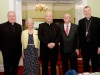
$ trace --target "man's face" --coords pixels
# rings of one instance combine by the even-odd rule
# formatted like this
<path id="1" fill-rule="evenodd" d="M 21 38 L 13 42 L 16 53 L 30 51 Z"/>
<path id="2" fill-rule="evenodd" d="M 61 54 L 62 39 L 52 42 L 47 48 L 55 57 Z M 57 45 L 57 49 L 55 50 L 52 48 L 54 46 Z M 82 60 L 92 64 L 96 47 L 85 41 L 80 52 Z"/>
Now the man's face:
<path id="1" fill-rule="evenodd" d="M 52 22 L 52 18 L 53 20 L 52 15 L 51 13 L 47 13 L 45 17 L 47 23 L 48 22 Z"/>
<path id="2" fill-rule="evenodd" d="M 90 18 L 91 16 L 91 9 L 89 8 L 85 8 L 84 7 L 83 12 L 86 18 Z"/>
<path id="3" fill-rule="evenodd" d="M 8 14 L 8 20 L 10 23 L 14 23 L 16 21 L 16 17 L 15 13 L 11 12 L 9 13 Z"/>
<path id="4" fill-rule="evenodd" d="M 68 14 L 67 13 L 64 17 L 64 22 L 66 23 L 70 23 L 71 19 L 71 16 Z"/>

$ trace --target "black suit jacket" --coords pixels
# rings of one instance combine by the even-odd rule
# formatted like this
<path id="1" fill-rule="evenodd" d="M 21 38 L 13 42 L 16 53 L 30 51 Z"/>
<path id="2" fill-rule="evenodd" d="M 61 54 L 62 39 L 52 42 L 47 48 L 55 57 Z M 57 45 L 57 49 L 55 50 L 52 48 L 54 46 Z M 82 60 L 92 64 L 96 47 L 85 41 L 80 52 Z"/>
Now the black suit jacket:
<path id="1" fill-rule="evenodd" d="M 0 48 L 2 52 L 2 53 L 8 55 L 6 54 L 10 55 L 13 54 L 17 55 L 21 55 L 21 49 L 22 51 L 21 42 L 21 34 L 22 30 L 21 29 L 21 25 L 20 25 L 16 23 L 14 23 L 15 27 L 15 32 L 13 36 L 10 26 L 12 24 L 9 22 L 4 22 L 6 23 L 2 23 L 0 26 Z M 14 39 L 13 37 L 14 35 Z"/>
<path id="2" fill-rule="evenodd" d="M 95 49 L 99 47 L 100 47 L 100 19 L 96 17 L 91 17 L 90 30 L 90 38 L 91 48 L 95 48 Z M 82 18 L 84 19 L 79 20 L 79 24 L 78 31 L 79 35 L 80 47 L 83 51 L 84 47 L 85 49 L 87 45 L 86 34 L 86 21 L 85 23 L 86 19 L 87 18 Z"/>
<path id="3" fill-rule="evenodd" d="M 48 43 L 50 43 L 50 35 L 52 35 L 51 39 L 53 40 L 51 42 L 54 42 L 56 44 L 55 47 L 52 49 L 52 51 L 58 51 L 58 44 L 60 40 L 60 29 L 59 26 L 57 26 L 56 24 L 53 23 L 51 24 L 52 25 L 52 31 L 50 32 L 50 30 L 47 28 L 48 24 L 46 23 L 39 24 L 38 35 L 40 41 L 40 57 L 42 54 L 48 54 L 48 52 L 49 50 L 48 50 L 49 49 L 47 45 L 48 45 Z M 51 34 L 50 34 L 51 33 Z"/>
<path id="4" fill-rule="evenodd" d="M 61 53 L 62 52 L 69 53 L 73 53 L 74 52 L 75 54 L 75 49 L 78 49 L 79 48 L 79 44 L 78 33 L 78 25 L 76 25 L 72 23 L 71 22 L 70 32 L 69 30 L 69 35 L 67 36 L 65 31 L 64 28 L 64 24 L 60 25 L 61 33 L 60 46 Z"/>

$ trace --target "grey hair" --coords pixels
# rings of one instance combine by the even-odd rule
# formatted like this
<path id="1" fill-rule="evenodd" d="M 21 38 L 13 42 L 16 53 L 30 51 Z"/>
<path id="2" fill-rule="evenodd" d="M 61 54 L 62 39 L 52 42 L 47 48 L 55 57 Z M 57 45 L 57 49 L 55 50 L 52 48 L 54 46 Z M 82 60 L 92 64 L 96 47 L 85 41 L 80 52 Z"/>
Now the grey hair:
<path id="1" fill-rule="evenodd" d="M 90 6 L 86 6 L 82 9 L 90 8 L 91 10 L 91 7 Z"/>
<path id="2" fill-rule="evenodd" d="M 31 18 L 30 18 L 26 20 L 25 25 L 28 26 L 28 22 L 31 21 L 32 21 L 34 25 L 34 20 Z"/>
<path id="3" fill-rule="evenodd" d="M 16 17 L 16 13 L 14 11 L 10 11 L 6 14 L 9 15 L 10 13 L 14 13 Z"/>

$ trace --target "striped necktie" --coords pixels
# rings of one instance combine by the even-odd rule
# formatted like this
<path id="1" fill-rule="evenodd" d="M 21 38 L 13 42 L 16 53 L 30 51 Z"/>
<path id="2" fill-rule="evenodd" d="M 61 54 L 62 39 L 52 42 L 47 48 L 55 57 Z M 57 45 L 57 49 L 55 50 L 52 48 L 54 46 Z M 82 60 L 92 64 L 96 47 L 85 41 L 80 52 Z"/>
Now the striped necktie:
<path id="1" fill-rule="evenodd" d="M 66 34 L 68 37 L 68 33 L 69 29 L 68 28 L 68 24 L 66 27 Z"/>

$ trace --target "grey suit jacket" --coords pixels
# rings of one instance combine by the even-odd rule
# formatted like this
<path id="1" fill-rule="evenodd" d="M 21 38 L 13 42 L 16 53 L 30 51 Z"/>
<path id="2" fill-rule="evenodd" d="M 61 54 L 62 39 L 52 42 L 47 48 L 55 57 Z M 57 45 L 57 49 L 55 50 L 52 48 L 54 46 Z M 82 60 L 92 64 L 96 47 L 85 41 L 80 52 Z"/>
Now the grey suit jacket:
<path id="1" fill-rule="evenodd" d="M 64 24 L 60 25 L 61 35 L 60 44 L 60 48 L 61 52 L 70 53 L 72 53 L 76 51 L 74 50 L 79 48 L 79 44 L 78 33 L 78 25 L 76 25 L 72 23 L 71 22 L 70 32 L 69 30 L 69 35 L 67 36 L 64 29 Z"/>

